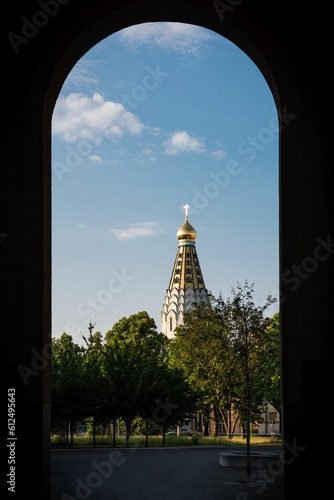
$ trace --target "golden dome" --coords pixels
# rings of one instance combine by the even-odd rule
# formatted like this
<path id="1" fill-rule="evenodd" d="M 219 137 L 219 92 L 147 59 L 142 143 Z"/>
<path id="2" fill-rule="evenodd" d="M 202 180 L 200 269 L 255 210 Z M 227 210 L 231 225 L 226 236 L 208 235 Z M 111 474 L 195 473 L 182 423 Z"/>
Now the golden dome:
<path id="1" fill-rule="evenodd" d="M 189 222 L 187 215 L 184 223 L 179 229 L 176 234 L 178 240 L 188 240 L 195 241 L 197 236 L 197 232 Z"/>

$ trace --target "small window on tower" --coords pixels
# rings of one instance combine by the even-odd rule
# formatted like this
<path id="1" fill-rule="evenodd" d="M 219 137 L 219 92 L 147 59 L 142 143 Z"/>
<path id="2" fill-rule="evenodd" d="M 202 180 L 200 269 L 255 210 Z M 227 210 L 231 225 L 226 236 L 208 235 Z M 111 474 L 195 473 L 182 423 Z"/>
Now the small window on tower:
<path id="1" fill-rule="evenodd" d="M 170 317 L 170 331 L 172 331 L 172 317 Z"/>

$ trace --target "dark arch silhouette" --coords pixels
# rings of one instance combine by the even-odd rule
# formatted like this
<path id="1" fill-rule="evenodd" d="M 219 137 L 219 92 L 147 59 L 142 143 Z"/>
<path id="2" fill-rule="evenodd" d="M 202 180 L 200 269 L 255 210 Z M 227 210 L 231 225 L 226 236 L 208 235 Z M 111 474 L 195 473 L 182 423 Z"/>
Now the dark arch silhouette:
<path id="1" fill-rule="evenodd" d="M 105 37 L 127 26 L 150 21 L 175 21 L 200 25 L 221 34 L 239 46 L 258 66 L 271 88 L 280 118 L 279 178 L 280 186 L 280 308 L 282 349 L 283 437 L 282 458 L 284 466 L 284 483 L 285 499 L 294 498 L 296 489 L 313 488 L 319 498 L 326 498 L 329 481 L 329 466 L 323 457 L 323 438 L 330 437 L 329 403 L 333 342 L 331 310 L 333 291 L 331 274 L 333 259 L 332 226 L 332 195 L 328 108 L 330 100 L 328 69 L 320 57 L 329 45 L 327 24 L 330 15 L 324 6 L 310 8 L 301 12 L 286 0 L 268 2 L 252 0 L 173 0 L 151 2 L 132 0 L 113 1 L 97 0 L 19 0 L 6 6 L 6 15 L 2 18 L 3 64 L 2 149 L 0 226 L 2 330 L 6 339 L 3 358 L 8 389 L 15 389 L 16 489 L 21 497 L 31 495 L 48 500 L 50 483 L 49 471 L 50 367 L 51 313 L 51 121 L 53 108 L 61 87 L 72 67 L 85 52 Z M 322 26 L 316 37 L 308 32 L 311 26 Z"/>

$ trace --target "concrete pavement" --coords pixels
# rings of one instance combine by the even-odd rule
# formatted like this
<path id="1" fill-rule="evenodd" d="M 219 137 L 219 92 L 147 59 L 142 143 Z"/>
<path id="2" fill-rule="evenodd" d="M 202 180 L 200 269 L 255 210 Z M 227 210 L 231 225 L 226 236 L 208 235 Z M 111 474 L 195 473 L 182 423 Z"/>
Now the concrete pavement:
<path id="1" fill-rule="evenodd" d="M 283 468 L 277 467 L 277 460 L 266 470 L 253 470 L 252 483 L 246 483 L 246 469 L 235 467 L 223 467 L 219 462 L 219 453 L 230 448 L 222 447 L 200 447 L 130 448 L 51 450 L 51 500 L 193 500 L 283 500 Z M 273 452 L 279 454 L 281 449 L 280 445 L 261 445 L 252 446 L 252 450 Z"/>

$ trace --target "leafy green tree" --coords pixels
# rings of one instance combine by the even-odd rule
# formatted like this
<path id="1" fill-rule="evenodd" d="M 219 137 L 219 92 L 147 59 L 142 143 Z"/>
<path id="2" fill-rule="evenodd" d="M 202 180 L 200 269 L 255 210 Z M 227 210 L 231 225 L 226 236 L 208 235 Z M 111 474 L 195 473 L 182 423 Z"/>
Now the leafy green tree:
<path id="1" fill-rule="evenodd" d="M 130 344 L 135 345 L 139 349 L 146 353 L 152 353 L 156 352 L 161 353 L 166 340 L 164 335 L 157 332 L 155 321 L 150 317 L 146 311 L 142 311 L 127 317 L 121 318 L 105 335 L 105 340 L 107 344 L 114 339 L 126 345 Z"/>
<path id="2" fill-rule="evenodd" d="M 184 325 L 177 328 L 175 336 L 170 342 L 171 364 L 182 368 L 192 386 L 202 393 L 202 406 L 200 411 L 205 415 L 212 413 L 215 423 L 221 418 L 227 436 L 234 432 L 237 421 L 241 422 L 249 444 L 250 423 L 260 419 L 265 401 L 278 403 L 280 399 L 279 382 L 279 370 L 278 317 L 270 320 L 264 316 L 264 312 L 276 300 L 269 296 L 264 306 L 256 307 L 253 298 L 253 286 L 246 280 L 243 286 L 239 284 L 232 291 L 232 297 L 224 301 L 220 293 L 217 299 L 210 293 L 210 305 L 202 304 L 194 305 L 194 309 L 184 315 Z"/>
<path id="3" fill-rule="evenodd" d="M 132 421 L 143 418 L 146 424 L 146 446 L 148 442 L 148 436 L 152 428 L 158 425 L 164 428 L 169 425 L 174 424 L 189 415 L 194 409 L 194 403 L 196 396 L 180 371 L 176 369 L 171 369 L 166 361 L 165 351 L 167 340 L 165 336 L 157 332 L 154 320 L 145 312 L 140 312 L 127 318 L 122 318 L 111 330 L 106 333 L 106 346 L 104 364 L 104 370 L 113 399 L 113 403 L 119 414 L 126 421 L 126 443 L 128 447 Z"/>
<path id="4" fill-rule="evenodd" d="M 152 375 L 152 364 L 156 363 L 156 358 L 160 356 L 165 339 L 163 335 L 156 332 L 155 321 L 144 311 L 119 320 L 105 335 L 106 347 L 104 365 L 104 372 L 108 381 L 113 400 L 113 405 L 117 410 L 118 414 L 123 417 L 126 423 L 126 445 L 129 446 L 129 438 L 131 430 L 131 421 L 143 412 L 143 408 L 148 408 L 148 402 L 154 387 L 155 381 Z"/>
<path id="5" fill-rule="evenodd" d="M 144 372 L 145 360 L 141 352 L 132 343 L 125 346 L 119 341 L 115 339 L 114 343 L 109 341 L 106 347 L 106 355 L 104 363 L 104 368 L 109 386 L 109 392 L 112 396 L 113 406 L 117 409 L 117 413 L 124 418 L 126 425 L 126 445 L 129 446 L 129 438 L 131 430 L 131 422 L 138 414 L 142 403 L 142 399 L 145 395 L 145 389 L 143 373 Z"/>
<path id="6" fill-rule="evenodd" d="M 171 360 L 171 365 L 182 369 L 191 385 L 201 396 L 201 401 L 198 409 L 208 421 L 209 414 L 213 412 L 214 432 L 216 436 L 218 421 L 221 417 L 227 435 L 233 432 L 238 418 L 238 413 L 234 406 L 238 384 L 235 354 L 230 347 L 230 339 L 222 321 L 220 309 L 214 305 L 215 298 L 211 296 L 211 301 L 209 305 L 202 303 L 195 305 L 194 309 L 184 314 L 184 324 L 176 329 L 175 335 L 170 344 Z M 206 426 L 205 435 L 208 427 Z"/>
<path id="7" fill-rule="evenodd" d="M 85 415 L 85 403 L 83 397 L 85 393 L 85 381 L 83 377 L 82 365 L 84 349 L 73 342 L 72 336 L 63 333 L 59 339 L 53 338 L 52 341 L 52 421 L 53 425 L 61 423 L 66 426 L 66 438 L 68 442 L 68 434 L 70 433 L 71 446 L 73 444 L 73 424 L 75 420 L 82 419 Z"/>
<path id="8" fill-rule="evenodd" d="M 181 425 L 184 421 L 193 417 L 198 407 L 199 394 L 192 388 L 191 384 L 187 381 L 183 371 L 178 368 L 169 366 L 167 360 L 157 365 L 154 375 L 156 377 L 157 383 L 153 397 L 150 402 L 149 413 L 145 413 L 149 416 L 149 420 L 153 420 L 162 429 L 163 443 L 165 446 L 165 434 L 167 429 L 176 425 Z"/>
<path id="9" fill-rule="evenodd" d="M 263 346 L 265 343 L 268 320 L 264 315 L 265 310 L 277 300 L 269 295 L 263 306 L 256 306 L 253 297 L 254 290 L 253 289 L 254 284 L 249 284 L 247 279 L 242 286 L 239 282 L 236 288 L 232 288 L 232 298 L 227 300 L 221 307 L 223 322 L 229 332 L 234 352 L 238 355 L 239 361 L 239 369 L 241 384 L 239 395 L 238 407 L 240 419 L 246 431 L 247 459 L 247 475 L 249 478 L 251 474 L 250 461 L 250 428 L 252 419 L 256 418 L 261 413 L 260 406 L 264 400 L 266 395 L 266 390 L 263 385 L 263 379 L 261 375 L 263 368 Z"/>
<path id="10" fill-rule="evenodd" d="M 262 384 L 265 389 L 265 401 L 269 402 L 280 414 L 281 412 L 281 407 L 280 362 L 280 336 L 279 311 L 272 316 L 273 317 L 267 319 L 266 328 L 263 330 L 260 355 L 261 357 L 261 368 Z"/>
<path id="11" fill-rule="evenodd" d="M 88 337 L 83 336 L 86 345 L 84 351 L 82 367 L 83 375 L 85 386 L 85 393 L 84 397 L 85 403 L 85 411 L 86 417 L 92 417 L 93 447 L 96 447 L 96 426 L 99 424 L 105 424 L 111 417 L 112 411 L 111 406 L 110 395 L 108 391 L 108 382 L 102 369 L 105 351 L 101 332 L 93 332 L 94 325 L 90 322 L 89 327 L 89 333 Z"/>

